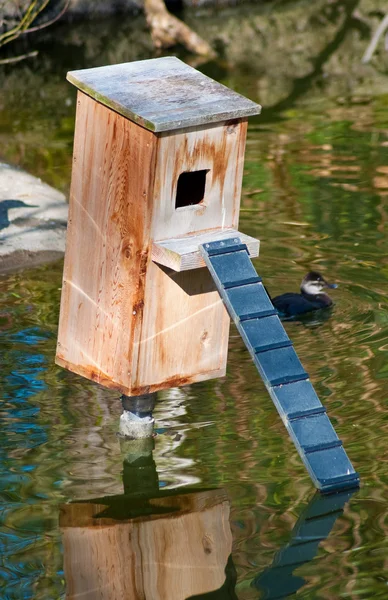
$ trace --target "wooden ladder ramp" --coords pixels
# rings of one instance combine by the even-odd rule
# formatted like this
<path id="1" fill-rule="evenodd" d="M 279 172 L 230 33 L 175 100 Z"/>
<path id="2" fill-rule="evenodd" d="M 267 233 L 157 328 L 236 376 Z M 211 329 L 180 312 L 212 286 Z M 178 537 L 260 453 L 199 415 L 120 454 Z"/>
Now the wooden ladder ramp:
<path id="1" fill-rule="evenodd" d="M 324 494 L 359 486 L 359 475 L 355 471 L 327 415 L 326 410 L 320 401 L 300 361 L 259 276 L 250 259 L 247 246 L 237 237 L 201 244 L 200 251 L 226 307 L 240 334 L 295 445 L 316 487 Z"/>

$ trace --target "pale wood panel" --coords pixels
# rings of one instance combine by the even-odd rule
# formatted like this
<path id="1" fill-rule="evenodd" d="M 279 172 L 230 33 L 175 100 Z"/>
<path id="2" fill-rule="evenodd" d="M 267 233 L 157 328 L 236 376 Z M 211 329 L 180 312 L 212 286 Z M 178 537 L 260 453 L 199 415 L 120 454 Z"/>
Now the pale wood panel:
<path id="1" fill-rule="evenodd" d="M 230 319 L 207 270 L 176 273 L 150 262 L 146 275 L 143 320 L 137 324 L 132 369 L 133 381 L 132 394 L 138 394 L 155 389 L 187 384 L 225 374 L 226 367 Z M 185 131 L 172 135 L 158 135 L 158 142 L 151 237 L 154 241 L 216 228 L 234 227 L 238 220 L 247 121 L 239 121 L 230 124 Z M 204 203 L 175 210 L 175 200 L 177 181 L 182 172 L 208 169 Z"/>
<path id="2" fill-rule="evenodd" d="M 224 375 L 226 368 L 230 319 L 207 269 L 177 273 L 151 262 L 147 271 L 145 290 L 144 310 L 141 334 L 135 344 L 133 371 L 134 388 L 139 394 L 157 382 L 164 383 L 163 387 L 173 387 Z"/>
<path id="3" fill-rule="evenodd" d="M 247 124 L 247 120 L 237 120 L 217 125 L 179 131 L 174 134 L 159 134 L 154 195 L 155 204 L 152 225 L 152 237 L 156 242 L 196 232 L 219 228 L 237 228 L 239 211 Z M 175 204 L 178 178 L 181 172 L 207 170 L 204 200 L 199 204 L 176 209 Z"/>
<path id="4" fill-rule="evenodd" d="M 164 506 L 174 506 L 184 511 L 148 519 L 142 518 L 124 522 L 115 522 L 110 519 L 108 524 L 100 524 L 101 519 L 93 519 L 93 514 L 97 514 L 103 507 L 96 505 L 71 505 L 71 509 L 62 506 L 60 523 L 63 537 L 65 578 L 67 586 L 67 600 L 121 600 L 125 598 L 132 600 L 185 600 L 192 596 L 206 593 L 219 589 L 225 581 L 225 567 L 232 548 L 232 538 L 229 522 L 229 505 L 224 493 L 215 491 L 188 495 L 183 508 L 172 498 L 164 498 Z M 155 504 L 163 505 L 162 499 L 155 499 Z M 198 494 L 201 498 L 196 506 L 195 498 Z M 206 501 L 206 494 L 210 494 L 210 502 Z"/>
<path id="5" fill-rule="evenodd" d="M 218 241 L 230 238 L 239 238 L 241 242 L 246 244 L 251 258 L 256 258 L 259 254 L 260 241 L 252 237 L 242 233 L 234 229 L 229 228 L 227 229 L 218 229 L 203 233 L 185 236 L 181 238 L 168 239 L 162 242 L 154 242 L 152 246 L 152 261 L 176 271 L 181 271 L 205 267 L 205 263 L 198 249 L 200 245 L 214 241 Z"/>
<path id="6" fill-rule="evenodd" d="M 246 127 L 246 121 L 237 121 L 198 130 L 181 131 L 175 135 L 155 135 L 79 92 L 67 246 L 65 262 L 57 352 L 57 363 L 75 372 L 128 395 L 138 394 L 225 375 L 229 328 L 229 318 L 208 272 L 174 273 L 160 267 L 151 261 L 152 241 L 218 228 L 233 228 L 238 220 Z M 204 204 L 175 209 L 176 183 L 182 171 L 208 169 Z"/>
<path id="7" fill-rule="evenodd" d="M 175 57 L 163 57 L 159 58 L 86 69 L 69 72 L 66 76 L 70 82 L 93 98 L 132 120 L 153 131 L 164 131 L 216 122 L 259 114 L 262 108 L 257 104 L 215 81 Z"/>
<path id="8" fill-rule="evenodd" d="M 67 242 L 63 282 L 57 353 L 57 363 L 105 385 L 125 391 L 131 387 L 129 366 L 132 358 L 134 321 L 141 319 L 144 292 L 143 286 L 149 255 L 153 179 L 155 156 L 155 136 L 79 92 L 77 103 L 77 114 Z"/>

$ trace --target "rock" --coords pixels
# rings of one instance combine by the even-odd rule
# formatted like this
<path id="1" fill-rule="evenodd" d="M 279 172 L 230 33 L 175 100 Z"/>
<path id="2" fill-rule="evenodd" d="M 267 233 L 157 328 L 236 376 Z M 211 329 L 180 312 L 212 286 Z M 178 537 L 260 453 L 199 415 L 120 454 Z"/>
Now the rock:
<path id="1" fill-rule="evenodd" d="M 68 207 L 64 194 L 44 183 L 39 179 L 19 169 L 0 162 L 0 273 L 8 272 L 58 259 L 64 254 Z"/>

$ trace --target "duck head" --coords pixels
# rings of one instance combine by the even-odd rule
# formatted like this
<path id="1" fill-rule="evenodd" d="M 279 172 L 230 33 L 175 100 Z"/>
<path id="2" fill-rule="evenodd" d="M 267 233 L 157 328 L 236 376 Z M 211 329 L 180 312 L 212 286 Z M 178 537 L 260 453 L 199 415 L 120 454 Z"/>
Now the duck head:
<path id="1" fill-rule="evenodd" d="M 306 295 L 313 296 L 326 293 L 323 291 L 327 288 L 334 289 L 338 287 L 337 284 L 328 283 L 320 273 L 315 271 L 310 271 L 303 279 L 301 285 L 301 292 Z"/>

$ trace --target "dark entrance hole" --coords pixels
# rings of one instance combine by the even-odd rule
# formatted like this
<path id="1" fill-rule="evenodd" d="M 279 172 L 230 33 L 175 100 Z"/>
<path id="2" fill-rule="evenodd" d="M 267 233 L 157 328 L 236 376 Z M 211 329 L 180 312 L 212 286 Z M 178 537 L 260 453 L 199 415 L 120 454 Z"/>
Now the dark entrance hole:
<path id="1" fill-rule="evenodd" d="M 181 173 L 178 179 L 177 188 L 175 207 L 176 209 L 187 206 L 199 204 L 203 200 L 205 191 L 206 180 L 206 176 L 209 170 L 198 170 L 200 171 L 186 172 Z"/>

